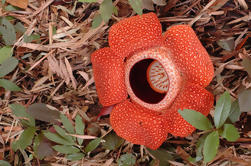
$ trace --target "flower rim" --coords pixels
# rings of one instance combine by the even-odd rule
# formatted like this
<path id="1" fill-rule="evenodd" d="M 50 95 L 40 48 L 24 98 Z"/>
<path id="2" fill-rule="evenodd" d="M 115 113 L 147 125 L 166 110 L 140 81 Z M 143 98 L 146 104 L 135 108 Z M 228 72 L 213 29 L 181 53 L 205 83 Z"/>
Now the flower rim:
<path id="1" fill-rule="evenodd" d="M 126 61 L 125 68 L 125 83 L 127 90 L 128 93 L 132 100 L 138 104 L 146 108 L 151 109 L 156 111 L 160 111 L 169 107 L 172 103 L 179 92 L 180 91 L 181 83 L 181 78 L 180 73 L 177 68 L 173 61 L 171 60 L 170 55 L 173 53 L 167 48 L 162 46 L 160 47 L 156 47 L 141 51 L 133 55 Z M 159 102 L 155 104 L 152 104 L 145 102 L 135 95 L 131 86 L 130 81 L 130 71 L 134 65 L 144 59 L 152 59 L 156 60 L 163 66 L 165 71 L 168 76 L 169 82 L 169 86 L 168 90 L 165 94 L 165 97 Z"/>

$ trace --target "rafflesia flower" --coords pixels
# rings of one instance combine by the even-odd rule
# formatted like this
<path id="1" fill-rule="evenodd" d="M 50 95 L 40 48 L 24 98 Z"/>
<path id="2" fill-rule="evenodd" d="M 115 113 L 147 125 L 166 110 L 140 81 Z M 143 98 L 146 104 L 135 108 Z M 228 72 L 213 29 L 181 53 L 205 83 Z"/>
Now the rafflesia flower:
<path id="1" fill-rule="evenodd" d="M 134 16 L 123 20 L 111 27 L 108 38 L 110 47 L 103 48 L 96 51 L 91 55 L 91 59 L 93 66 L 94 77 L 97 91 L 100 101 L 103 106 L 114 106 L 110 115 L 110 121 L 111 125 L 117 134 L 123 138 L 135 144 L 140 144 L 153 149 L 157 149 L 165 140 L 169 132 L 175 136 L 186 137 L 196 129 L 184 120 L 178 112 L 178 110 L 191 109 L 198 111 L 207 116 L 213 104 L 213 95 L 204 89 L 212 80 L 214 71 L 212 63 L 207 52 L 200 42 L 195 33 L 189 25 L 176 25 L 171 27 L 162 35 L 161 25 L 157 17 L 154 13 L 150 13 L 139 16 Z"/>

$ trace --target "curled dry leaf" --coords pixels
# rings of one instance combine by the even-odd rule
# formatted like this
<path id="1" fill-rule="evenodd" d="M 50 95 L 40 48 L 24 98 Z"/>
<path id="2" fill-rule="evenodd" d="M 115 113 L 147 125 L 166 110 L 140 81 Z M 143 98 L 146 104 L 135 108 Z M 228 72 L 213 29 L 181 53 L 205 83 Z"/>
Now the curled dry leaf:
<path id="1" fill-rule="evenodd" d="M 12 5 L 23 9 L 26 9 L 28 5 L 29 1 L 27 0 L 7 0 L 5 1 Z"/>

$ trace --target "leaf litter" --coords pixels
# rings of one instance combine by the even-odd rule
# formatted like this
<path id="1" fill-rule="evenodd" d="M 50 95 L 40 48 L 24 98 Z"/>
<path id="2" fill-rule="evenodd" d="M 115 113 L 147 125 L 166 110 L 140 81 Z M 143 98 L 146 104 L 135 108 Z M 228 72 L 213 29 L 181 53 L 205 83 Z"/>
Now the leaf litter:
<path id="1" fill-rule="evenodd" d="M 106 148 L 112 150 L 105 150 L 99 139 L 95 142 L 93 148 L 90 143 L 94 138 L 103 138 L 111 132 L 111 128 L 108 117 L 100 117 L 99 113 L 101 109 L 96 92 L 92 71 L 90 56 L 93 51 L 108 45 L 107 37 L 110 26 L 122 19 L 135 14 L 127 0 L 117 0 L 112 3 L 117 7 L 118 15 L 113 14 L 107 23 L 99 21 L 94 29 L 91 22 L 99 13 L 98 9 L 102 1 L 95 3 L 82 3 L 72 0 L 43 0 L 39 1 L 31 0 L 27 5 L 27 0 L 14 1 L 8 0 L 6 4 L 1 4 L 1 19 L 5 17 L 9 21 L 4 20 L 0 33 L 8 33 L 11 38 L 6 38 L 6 34 L 1 35 L 1 48 L 7 45 L 13 46 L 13 56 L 19 60 L 17 70 L 6 75 L 3 79 L 13 79 L 22 90 L 18 92 L 5 91 L 0 86 L 0 159 L 15 163 L 25 163 L 29 165 L 49 164 L 54 165 L 116 165 L 127 157 L 118 160 L 120 156 L 134 154 L 127 158 L 133 158 L 132 163 L 136 165 L 147 165 L 151 163 L 163 164 L 170 163 L 175 165 L 194 164 L 189 160 L 189 156 L 195 157 L 195 147 L 200 134 L 196 132 L 191 136 L 184 138 L 178 138 L 170 135 L 162 146 L 165 150 L 151 152 L 139 146 L 133 145 L 126 141 L 117 148 Z M 220 0 L 204 1 L 196 0 L 164 1 L 149 1 L 142 13 L 153 11 L 158 15 L 164 30 L 174 24 L 184 23 L 192 25 L 199 38 L 211 56 L 215 69 L 215 77 L 207 89 L 215 95 L 216 101 L 226 90 L 230 93 L 232 99 L 239 99 L 241 110 L 247 110 L 247 99 L 250 94 L 251 82 L 250 71 L 251 65 L 250 60 L 251 54 L 250 47 L 250 15 L 248 1 L 244 0 L 231 1 L 227 0 Z M 83 140 L 83 150 L 87 147 L 87 151 L 94 150 L 84 155 L 77 153 L 65 156 L 52 150 L 53 143 L 44 140 L 39 146 L 39 154 L 45 158 L 41 160 L 33 159 L 32 155 L 36 148 L 30 146 L 25 150 L 20 150 L 17 157 L 11 147 L 14 141 L 18 140 L 23 132 L 23 126 L 12 112 L 8 104 L 18 103 L 33 111 L 37 118 L 41 113 L 40 109 L 49 112 L 48 110 L 32 105 L 38 103 L 43 103 L 54 107 L 67 117 L 70 123 L 75 124 L 75 116 L 80 115 L 86 127 L 82 135 L 69 133 L 70 136 Z M 249 165 L 251 161 L 250 146 L 251 138 L 250 127 L 251 112 L 242 112 L 239 120 L 234 124 L 240 132 L 240 138 L 235 142 L 221 141 L 219 145 L 219 152 L 214 160 L 210 161 L 209 165 Z M 46 115 L 51 117 L 47 121 L 42 118 L 36 124 L 36 130 L 40 131 L 51 128 L 51 122 L 57 123 L 58 116 L 53 112 Z M 13 33 L 16 23 L 23 25 L 25 32 Z M 11 11 L 4 10 L 7 5 L 11 5 L 24 8 Z M 39 36 L 39 40 L 34 38 L 26 43 L 25 38 L 32 35 Z M 154 154 L 160 154 L 169 158 L 163 160 Z M 79 160 L 67 160 L 74 157 Z M 104 111 L 101 115 L 107 115 Z M 31 144 L 27 141 L 26 145 Z M 177 150 L 180 155 L 176 154 Z"/>

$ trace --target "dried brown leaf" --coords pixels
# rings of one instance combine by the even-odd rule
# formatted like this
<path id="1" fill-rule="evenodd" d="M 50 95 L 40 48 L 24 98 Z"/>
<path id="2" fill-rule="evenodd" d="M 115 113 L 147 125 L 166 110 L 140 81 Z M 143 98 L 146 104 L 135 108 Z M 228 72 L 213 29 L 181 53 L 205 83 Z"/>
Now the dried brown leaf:
<path id="1" fill-rule="evenodd" d="M 248 73 L 250 78 L 251 78 L 251 58 L 247 57 L 244 57 L 241 63 L 242 65 Z"/>
<path id="2" fill-rule="evenodd" d="M 6 2 L 7 2 L 14 6 L 24 9 L 26 9 L 28 5 L 29 1 L 27 0 L 6 0 Z"/>

